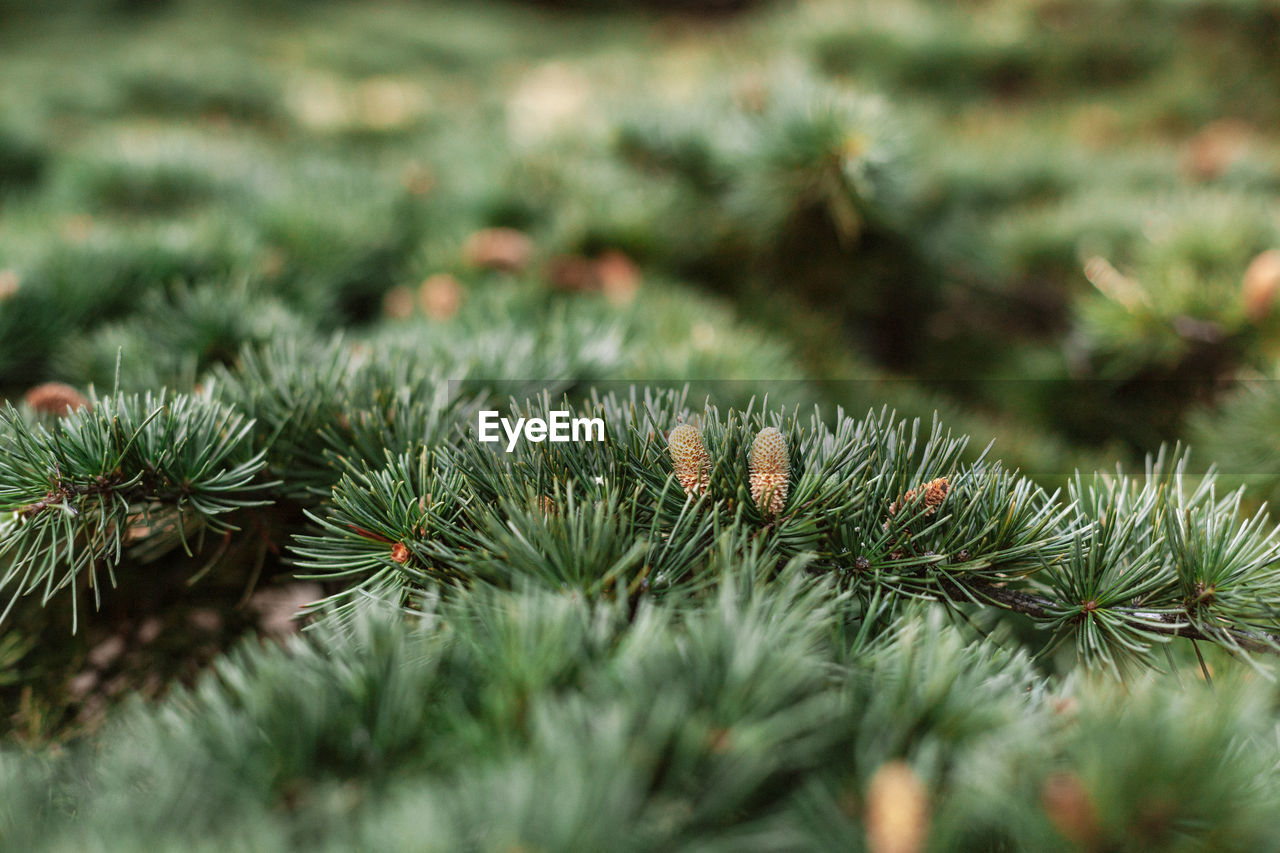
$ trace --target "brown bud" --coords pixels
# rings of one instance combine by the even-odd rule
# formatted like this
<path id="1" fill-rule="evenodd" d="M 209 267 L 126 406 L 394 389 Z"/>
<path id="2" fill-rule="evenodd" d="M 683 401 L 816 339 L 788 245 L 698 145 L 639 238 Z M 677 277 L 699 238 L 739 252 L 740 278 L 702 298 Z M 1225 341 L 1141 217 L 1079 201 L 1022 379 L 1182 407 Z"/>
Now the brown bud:
<path id="1" fill-rule="evenodd" d="M 891 504 L 889 510 L 890 515 L 895 515 L 898 511 L 918 498 L 922 500 L 925 507 L 924 514 L 928 516 L 933 514 L 945 499 L 949 493 L 951 487 L 948 479 L 944 477 L 935 479 L 908 491 L 898 500 Z"/>
<path id="2" fill-rule="evenodd" d="M 459 310 L 464 298 L 463 289 L 455 277 L 448 274 L 435 274 L 423 281 L 419 288 L 418 299 L 424 313 L 433 320 L 443 321 L 452 318 Z"/>
<path id="3" fill-rule="evenodd" d="M 392 288 L 385 293 L 383 301 L 383 311 L 388 318 L 403 319 L 410 317 L 414 311 L 414 296 L 407 286 L 400 285 Z"/>
<path id="4" fill-rule="evenodd" d="M 668 440 L 669 450 L 671 455 L 676 476 L 687 494 L 696 495 L 703 493 L 709 487 L 710 461 L 703 444 L 700 432 L 690 424 L 680 424 L 671 430 Z"/>
<path id="5" fill-rule="evenodd" d="M 1046 779 L 1041 791 L 1041 801 L 1046 815 L 1055 828 L 1064 838 L 1084 848 L 1093 848 L 1099 836 L 1099 825 L 1097 813 L 1089 793 L 1077 775 L 1067 772 L 1058 772 Z"/>
<path id="6" fill-rule="evenodd" d="M 1237 119 L 1223 119 L 1211 123 L 1198 132 L 1187 143 L 1182 154 L 1182 168 L 1187 177 L 1194 180 L 1207 181 L 1217 178 L 1247 155 L 1255 134 L 1253 128 L 1247 123 Z"/>
<path id="7" fill-rule="evenodd" d="M 517 230 L 509 228 L 488 228 L 474 233 L 464 242 L 463 253 L 466 262 L 472 266 L 511 272 L 518 272 L 526 267 L 533 253 L 533 244 L 529 237 Z"/>
<path id="8" fill-rule="evenodd" d="M 1242 288 L 1242 299 L 1248 317 L 1254 322 L 1260 322 L 1268 316 L 1273 308 L 1277 294 L 1280 290 L 1280 249 L 1273 249 L 1263 252 L 1255 257 L 1244 273 Z"/>
<path id="9" fill-rule="evenodd" d="M 621 307 L 628 305 L 633 301 L 640 287 L 640 271 L 634 262 L 623 253 L 616 251 L 606 251 L 595 261 L 596 274 L 604 294 L 611 304 Z"/>
<path id="10" fill-rule="evenodd" d="M 596 263 L 590 259 L 579 255 L 563 255 L 552 259 L 547 265 L 545 275 L 548 282 L 554 289 L 567 292 L 598 292 L 602 287 Z"/>
<path id="11" fill-rule="evenodd" d="M 776 427 L 767 427 L 758 433 L 751 447 L 749 458 L 749 476 L 752 499 L 763 514 L 776 517 L 785 505 L 789 489 L 789 461 L 785 440 L 781 432 Z"/>
<path id="12" fill-rule="evenodd" d="M 926 484 L 924 488 L 924 500 L 928 513 L 932 514 L 948 495 L 951 487 L 948 479 L 944 477 L 933 480 Z"/>
<path id="13" fill-rule="evenodd" d="M 894 761 L 881 766 L 872 777 L 867 788 L 865 819 L 868 847 L 871 853 L 918 853 L 925 848 L 929 830 L 929 810 L 927 790 L 905 761 Z"/>
<path id="14" fill-rule="evenodd" d="M 392 546 L 390 558 L 397 563 L 402 564 L 408 561 L 411 555 L 409 548 L 403 542 L 397 542 Z"/>
<path id="15" fill-rule="evenodd" d="M 86 397 L 73 387 L 64 383 L 48 382 L 31 388 L 24 396 L 24 402 L 33 410 L 42 414 L 65 416 L 82 407 L 91 408 L 91 403 Z"/>

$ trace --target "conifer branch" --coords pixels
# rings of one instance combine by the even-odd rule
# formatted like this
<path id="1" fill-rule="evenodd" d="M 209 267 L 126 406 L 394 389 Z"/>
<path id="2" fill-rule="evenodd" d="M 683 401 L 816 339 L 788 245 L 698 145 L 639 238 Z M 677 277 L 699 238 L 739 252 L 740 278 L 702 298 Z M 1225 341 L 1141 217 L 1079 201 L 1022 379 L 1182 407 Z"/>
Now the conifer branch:
<path id="1" fill-rule="evenodd" d="M 312 574 L 352 583 L 351 590 L 381 590 L 392 576 L 407 590 L 426 591 L 457 582 L 514 585 L 527 578 L 592 594 L 623 591 L 632 599 L 669 590 L 696 590 L 717 557 L 712 541 L 734 560 L 753 552 L 768 564 L 802 557 L 810 575 L 829 575 L 863 602 L 880 595 L 946 599 L 1016 611 L 1061 637 L 1073 638 L 1084 659 L 1118 672 L 1121 664 L 1147 661 L 1154 646 L 1177 637 L 1211 641 L 1243 654 L 1280 650 L 1271 589 L 1280 543 L 1261 515 L 1238 522 L 1239 496 L 1217 499 L 1210 479 L 1184 489 L 1185 453 L 1163 453 L 1149 461 L 1144 476 L 1078 477 L 1064 499 L 986 459 L 963 463 L 965 439 L 898 420 L 887 412 L 827 423 L 817 414 L 803 422 L 795 413 L 688 411 L 677 394 L 646 392 L 644 407 L 609 396 L 593 400 L 592 411 L 603 414 L 610 433 L 605 444 L 521 444 L 512 454 L 490 453 L 465 433 L 435 455 L 430 469 L 408 474 L 407 460 L 349 475 L 320 521 L 326 532 L 300 538 L 295 552 Z M 553 406 L 548 395 L 518 407 L 521 415 L 537 416 Z M 763 501 L 765 472 L 774 477 L 768 488 L 789 491 L 782 501 Z M 436 504 L 447 495 L 448 513 L 422 515 L 423 500 Z M 691 419 L 700 422 L 696 455 L 688 451 Z M 759 434 L 769 438 L 769 470 L 762 468 Z"/>
<path id="2" fill-rule="evenodd" d="M 226 517 L 235 510 L 262 505 L 260 474 L 264 463 L 263 454 L 250 451 L 251 421 L 207 396 L 119 395 L 99 399 L 49 424 L 29 422 L 12 406 L 0 413 L 0 509 L 13 515 L 0 533 L 0 589 L 12 589 L 5 615 L 20 596 L 39 593 L 44 602 L 85 575 L 97 601 L 100 595 L 99 568 L 105 568 L 112 583 L 126 548 L 145 539 L 152 554 L 179 546 L 191 554 L 193 541 L 202 531 L 228 532 L 234 529 Z"/>
<path id="3" fill-rule="evenodd" d="M 1045 597 L 1006 586 L 1001 583 L 983 580 L 972 580 L 963 584 L 953 581 L 943 581 L 940 586 L 943 593 L 956 603 L 971 603 L 977 600 L 1038 620 L 1049 620 L 1056 602 Z M 1208 641 L 1256 653 L 1280 653 L 1280 634 L 1236 628 L 1214 628 L 1201 627 L 1181 621 L 1173 614 L 1160 614 L 1158 622 L 1143 622 L 1144 628 L 1151 633 L 1168 637 Z"/>

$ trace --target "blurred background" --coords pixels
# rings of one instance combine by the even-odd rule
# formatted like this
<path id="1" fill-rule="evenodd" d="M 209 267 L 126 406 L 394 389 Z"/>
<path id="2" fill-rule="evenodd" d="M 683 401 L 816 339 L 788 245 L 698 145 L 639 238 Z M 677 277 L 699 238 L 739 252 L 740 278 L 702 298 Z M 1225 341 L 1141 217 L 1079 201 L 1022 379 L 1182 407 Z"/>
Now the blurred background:
<path id="1" fill-rule="evenodd" d="M 1190 442 L 1197 465 L 1216 463 L 1255 505 L 1280 493 L 1280 0 L 987 0 L 540 2 L 307 2 L 295 0 L 6 0 L 0 3 L 0 396 L 58 407 L 29 390 L 54 379 L 80 389 L 192 389 L 262 345 L 327 340 L 337 332 L 375 356 L 390 348 L 495 380 L 552 381 L 585 391 L 594 381 L 702 382 L 800 404 L 934 416 L 1052 488 L 1074 471 L 1134 463 L 1164 442 Z M 195 603 L 175 616 L 211 638 L 164 670 L 151 662 L 112 682 L 92 674 L 116 666 L 110 614 L 59 668 L 72 678 L 38 714 L 27 691 L 15 725 L 36 732 L 73 714 L 90 721 L 115 690 L 152 689 L 206 661 L 249 621 L 291 611 L 293 600 L 226 617 L 182 591 L 138 608 L 161 612 L 175 600 Z M 243 577 L 201 594 L 237 602 Z M 0 658 L 30 651 L 0 643 Z"/>
<path id="2" fill-rule="evenodd" d="M 1190 437 L 1199 457 L 1274 489 L 1280 467 L 1270 452 L 1280 419 L 1275 379 L 1280 253 L 1280 3 L 1275 0 L 878 0 L 874 2 L 334 2 L 163 0 L 5 0 L 0 20 L 0 383 L 12 398 L 43 379 L 111 387 L 118 353 L 125 388 L 189 387 L 214 363 L 233 361 L 244 344 L 347 328 L 442 336 L 451 322 L 475 331 L 497 312 L 543 323 L 547 303 L 579 301 L 636 343 L 618 362 L 586 370 L 619 379 L 808 379 L 808 395 L 855 409 L 886 403 L 912 415 L 942 409 L 952 424 L 1046 478 Z"/>

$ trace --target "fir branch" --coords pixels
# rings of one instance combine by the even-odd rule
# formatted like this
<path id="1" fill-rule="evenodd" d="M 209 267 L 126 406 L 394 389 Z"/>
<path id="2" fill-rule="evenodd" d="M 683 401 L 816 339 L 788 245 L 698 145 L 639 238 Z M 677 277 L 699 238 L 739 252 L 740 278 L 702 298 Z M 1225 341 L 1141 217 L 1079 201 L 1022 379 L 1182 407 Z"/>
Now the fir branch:
<path id="1" fill-rule="evenodd" d="M 1038 620 L 1052 620 L 1052 612 L 1058 603 L 1046 597 L 987 580 L 968 580 L 963 583 L 945 579 L 940 585 L 941 590 L 949 599 L 958 603 L 987 603 Z M 1208 641 L 1259 653 L 1280 653 L 1280 632 L 1273 633 L 1235 628 L 1207 628 L 1188 624 L 1172 614 L 1160 614 L 1157 622 L 1143 621 L 1143 630 L 1166 637 Z"/>
<path id="2" fill-rule="evenodd" d="M 295 554 L 315 574 L 351 584 L 347 591 L 385 589 L 388 577 L 398 577 L 406 595 L 458 582 L 514 585 L 531 579 L 592 594 L 618 592 L 634 602 L 663 590 L 695 594 L 716 565 L 747 559 L 776 568 L 792 558 L 803 560 L 809 575 L 829 575 L 864 604 L 882 597 L 945 599 L 1014 611 L 1075 644 L 1083 660 L 1119 672 L 1122 666 L 1149 661 L 1153 647 L 1176 637 L 1209 640 L 1242 654 L 1280 650 L 1272 577 L 1280 542 L 1261 514 L 1238 524 L 1239 495 L 1217 500 L 1211 478 L 1190 489 L 1184 487 L 1185 454 L 1161 454 L 1150 461 L 1143 477 L 1096 477 L 1088 487 L 1078 475 L 1065 500 L 985 458 L 962 463 L 965 440 L 948 435 L 936 421 L 928 433 L 884 411 L 827 425 L 817 412 L 806 422 L 785 412 L 684 410 L 679 395 L 646 393 L 644 406 L 614 397 L 593 398 L 591 409 L 605 418 L 609 440 L 603 443 L 521 444 L 510 454 L 491 452 L 464 434 L 441 446 L 428 470 L 411 471 L 403 460 L 344 481 L 318 535 L 299 537 Z M 759 468 L 751 447 L 761 429 L 786 456 L 787 481 L 795 486 L 785 505 L 766 512 L 757 505 Z M 670 429 L 697 420 L 702 450 L 697 490 L 689 494 L 665 437 Z M 547 395 L 513 410 L 513 415 L 540 416 L 553 406 Z M 454 508 L 424 521 L 421 494 Z"/>
<path id="3" fill-rule="evenodd" d="M 191 537 L 205 530 L 224 532 L 234 529 L 226 517 L 235 510 L 265 504 L 259 496 L 265 484 L 257 481 L 265 460 L 248 448 L 252 422 L 208 396 L 162 396 L 119 396 L 95 399 L 91 408 L 83 408 L 51 424 L 29 423 L 11 406 L 0 412 L 0 509 L 12 512 L 14 520 L 0 535 L 0 556 L 5 559 L 0 589 L 13 588 L 5 616 L 19 597 L 39 592 L 43 603 L 85 575 L 98 603 L 100 596 L 99 566 L 106 569 L 111 584 L 126 547 L 146 538 L 151 553 L 166 550 L 157 539 L 167 538 L 167 549 L 180 545 L 191 554 Z"/>

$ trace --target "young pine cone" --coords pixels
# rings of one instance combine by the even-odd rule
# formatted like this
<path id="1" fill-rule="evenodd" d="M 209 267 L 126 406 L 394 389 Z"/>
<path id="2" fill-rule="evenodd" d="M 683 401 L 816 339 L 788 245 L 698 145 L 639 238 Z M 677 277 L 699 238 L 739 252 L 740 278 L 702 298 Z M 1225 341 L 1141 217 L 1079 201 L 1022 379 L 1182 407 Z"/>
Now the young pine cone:
<path id="1" fill-rule="evenodd" d="M 668 441 L 675 474 L 687 494 L 696 496 L 705 492 L 709 485 L 710 462 L 698 430 L 690 424 L 680 424 L 670 431 Z"/>
<path id="2" fill-rule="evenodd" d="M 889 511 L 890 515 L 895 515 L 901 509 L 919 497 L 923 499 L 925 507 L 924 514 L 928 516 L 933 514 L 949 493 L 951 488 L 948 478 L 942 477 L 931 481 L 906 492 L 899 501 L 893 502 L 890 506 Z"/>
<path id="3" fill-rule="evenodd" d="M 752 498 L 761 512 L 768 516 L 777 516 L 785 504 L 789 488 L 789 461 L 784 437 L 777 428 L 767 427 L 758 433 L 752 445 L 749 457 L 750 484 Z"/>

